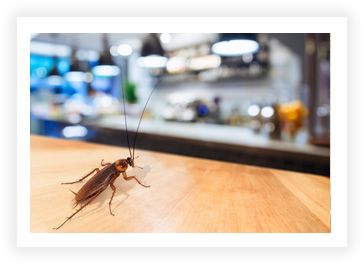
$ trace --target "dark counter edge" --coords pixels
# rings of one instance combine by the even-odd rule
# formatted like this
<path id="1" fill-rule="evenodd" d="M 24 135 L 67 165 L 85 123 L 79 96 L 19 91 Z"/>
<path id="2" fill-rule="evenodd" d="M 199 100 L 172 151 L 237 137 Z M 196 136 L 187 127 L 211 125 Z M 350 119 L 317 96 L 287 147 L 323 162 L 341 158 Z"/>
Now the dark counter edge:
<path id="1" fill-rule="evenodd" d="M 295 153 L 272 149 L 263 149 L 246 146 L 196 140 L 184 138 L 139 132 L 136 148 L 182 155 L 230 162 L 279 169 L 330 176 L 330 158 L 321 156 L 302 153 Z M 127 143 L 125 134 L 125 130 L 101 127 L 90 123 L 85 122 L 81 124 L 93 132 L 91 136 L 83 140 L 90 142 L 127 147 Z M 42 122 L 52 122 L 61 126 L 74 125 L 65 121 L 43 120 L 39 120 Z M 129 131 L 129 138 L 133 141 L 136 132 Z M 52 137 L 63 138 L 60 134 Z M 46 135 L 41 133 L 36 133 L 40 135 Z"/>

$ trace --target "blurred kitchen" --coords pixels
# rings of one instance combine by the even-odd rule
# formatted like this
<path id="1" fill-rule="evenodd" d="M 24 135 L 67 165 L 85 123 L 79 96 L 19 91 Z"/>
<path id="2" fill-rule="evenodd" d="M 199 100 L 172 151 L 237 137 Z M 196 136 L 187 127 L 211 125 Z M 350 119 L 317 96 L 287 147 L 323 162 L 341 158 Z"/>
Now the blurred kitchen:
<path id="1" fill-rule="evenodd" d="M 30 73 L 31 133 L 35 134 L 121 146 L 127 146 L 124 118 L 126 113 L 131 138 L 133 138 L 142 112 L 151 92 L 152 96 L 146 108 L 138 136 L 137 148 L 282 169 L 326 175 L 330 175 L 330 34 L 297 33 L 257 34 L 252 33 L 192 34 L 173 33 L 151 34 L 32 34 L 30 48 Z M 123 105 L 123 90 L 125 95 L 125 112 Z"/>

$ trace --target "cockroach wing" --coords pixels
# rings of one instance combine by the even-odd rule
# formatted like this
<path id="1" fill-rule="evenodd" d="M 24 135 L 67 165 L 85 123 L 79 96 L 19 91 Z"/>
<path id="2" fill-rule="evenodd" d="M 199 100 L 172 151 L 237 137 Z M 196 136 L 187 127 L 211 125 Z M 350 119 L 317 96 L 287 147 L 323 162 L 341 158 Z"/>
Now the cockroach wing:
<path id="1" fill-rule="evenodd" d="M 90 199 L 99 194 L 106 189 L 113 178 L 118 176 L 118 173 L 114 165 L 111 164 L 106 166 L 86 182 L 77 193 L 75 196 L 75 205 L 82 204 L 86 202 Z"/>

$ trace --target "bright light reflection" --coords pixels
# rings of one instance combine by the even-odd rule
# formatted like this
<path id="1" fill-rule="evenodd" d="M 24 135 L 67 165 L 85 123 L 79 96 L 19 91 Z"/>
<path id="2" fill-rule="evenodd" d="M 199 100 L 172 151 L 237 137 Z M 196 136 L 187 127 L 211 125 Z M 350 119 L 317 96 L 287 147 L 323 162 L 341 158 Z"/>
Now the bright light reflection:
<path id="1" fill-rule="evenodd" d="M 248 63 L 252 62 L 253 58 L 253 55 L 251 54 L 244 54 L 242 57 L 242 59 L 244 63 Z"/>
<path id="2" fill-rule="evenodd" d="M 206 56 L 193 58 L 191 59 L 189 64 L 189 68 L 193 70 L 201 70 L 215 68 L 219 67 L 221 63 L 221 57 L 216 55 L 208 55 Z"/>
<path id="3" fill-rule="evenodd" d="M 71 71 L 73 72 L 69 72 L 65 74 L 65 79 L 69 82 L 83 82 L 85 77 L 83 76 L 86 75 L 82 72 L 78 71 Z"/>
<path id="4" fill-rule="evenodd" d="M 145 68 L 163 68 L 166 66 L 167 62 L 167 58 L 162 56 L 155 55 L 152 55 L 144 57 L 139 57 L 137 61 L 138 65 Z"/>
<path id="5" fill-rule="evenodd" d="M 133 51 L 132 47 L 128 44 L 120 44 L 117 49 L 118 54 L 125 57 L 131 55 Z"/>
<path id="6" fill-rule="evenodd" d="M 264 118 L 268 118 L 272 117 L 274 113 L 274 109 L 270 106 L 265 106 L 264 108 L 263 106 L 261 113 Z"/>
<path id="7" fill-rule="evenodd" d="M 112 105 L 113 101 L 111 97 L 106 95 L 104 95 L 102 96 L 96 97 L 94 103 L 99 107 L 108 107 Z"/>
<path id="8" fill-rule="evenodd" d="M 64 137 L 69 138 L 80 137 L 84 137 L 87 135 L 88 131 L 86 127 L 79 125 L 75 125 L 77 126 L 67 126 L 63 128 L 62 133 Z"/>
<path id="9" fill-rule="evenodd" d="M 112 46 L 110 49 L 110 54 L 113 56 L 118 56 L 118 47 L 116 46 Z"/>
<path id="10" fill-rule="evenodd" d="M 167 71 L 171 73 L 175 73 L 184 70 L 186 66 L 186 60 L 184 58 L 178 57 L 173 57 L 169 59 L 166 65 Z"/>
<path id="11" fill-rule="evenodd" d="M 49 56 L 68 57 L 71 53 L 71 49 L 69 46 L 63 45 L 59 45 L 42 42 L 34 41 L 33 40 L 30 44 L 30 52 L 34 54 L 39 54 Z"/>
<path id="12" fill-rule="evenodd" d="M 163 33 L 160 35 L 160 39 L 162 43 L 166 44 L 170 42 L 172 38 L 171 34 L 167 33 Z"/>
<path id="13" fill-rule="evenodd" d="M 232 40 L 228 41 L 224 41 L 216 43 L 212 46 L 212 49 L 213 53 L 218 54 L 222 56 L 238 56 L 246 54 L 251 54 L 257 51 L 259 47 L 259 45 L 256 41 L 252 40 Z"/>
<path id="14" fill-rule="evenodd" d="M 249 116 L 250 116 L 254 117 L 258 115 L 260 111 L 260 107 L 257 105 L 251 105 L 250 107 L 249 105 L 248 112 Z"/>
<path id="15" fill-rule="evenodd" d="M 93 68 L 92 71 L 95 76 L 103 77 L 107 77 L 116 76 L 120 73 L 120 69 L 116 66 L 112 65 L 98 65 Z"/>

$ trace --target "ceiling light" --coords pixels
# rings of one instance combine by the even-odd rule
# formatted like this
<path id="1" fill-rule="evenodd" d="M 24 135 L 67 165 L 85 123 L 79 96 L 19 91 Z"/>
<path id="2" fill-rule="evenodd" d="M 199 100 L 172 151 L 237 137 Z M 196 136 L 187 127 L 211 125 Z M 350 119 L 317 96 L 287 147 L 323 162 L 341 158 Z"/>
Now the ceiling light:
<path id="1" fill-rule="evenodd" d="M 148 68 L 162 68 L 166 67 L 167 62 L 167 58 L 162 56 L 156 55 L 148 55 L 150 56 L 140 57 L 137 60 L 138 65 L 141 67 Z"/>
<path id="2" fill-rule="evenodd" d="M 102 77 L 109 77 L 118 75 L 120 73 L 120 69 L 116 66 L 112 65 L 97 65 L 99 66 L 95 66 L 92 70 L 92 72 L 95 76 Z"/>
<path id="3" fill-rule="evenodd" d="M 167 59 L 164 55 L 164 51 L 160 43 L 160 41 L 156 34 L 150 34 L 147 39 L 144 40 L 141 51 L 141 57 L 138 58 L 137 62 L 139 66 L 147 68 L 163 68 L 165 67 L 167 63 Z"/>
<path id="4" fill-rule="evenodd" d="M 126 57 L 132 54 L 133 50 L 131 46 L 128 44 L 120 44 L 117 48 L 117 53 L 122 56 Z"/>
<path id="5" fill-rule="evenodd" d="M 220 33 L 218 39 L 218 40 L 212 47 L 212 52 L 219 55 L 224 56 L 240 56 L 246 54 L 252 54 L 257 52 L 259 48 L 259 45 L 257 41 L 257 34 L 253 33 Z"/>
<path id="6" fill-rule="evenodd" d="M 162 33 L 160 36 L 160 41 L 165 44 L 169 43 L 171 40 L 172 39 L 171 34 L 167 33 Z"/>
<path id="7" fill-rule="evenodd" d="M 212 46 L 212 49 L 213 53 L 218 54 L 222 56 L 240 56 L 246 54 L 251 54 L 257 52 L 259 48 L 259 44 L 256 41 L 252 40 L 232 40 L 228 41 L 224 41 L 216 43 Z"/>

